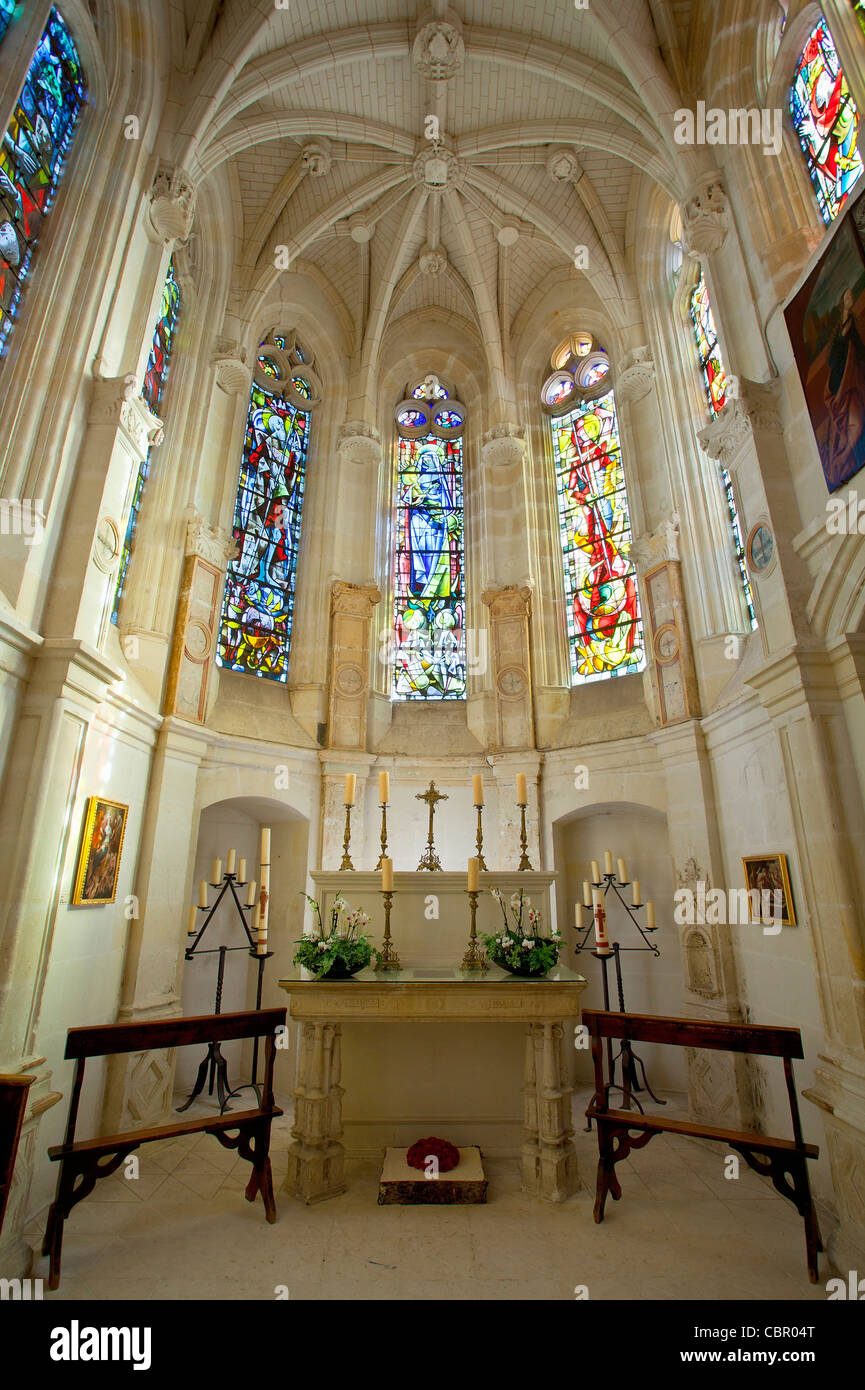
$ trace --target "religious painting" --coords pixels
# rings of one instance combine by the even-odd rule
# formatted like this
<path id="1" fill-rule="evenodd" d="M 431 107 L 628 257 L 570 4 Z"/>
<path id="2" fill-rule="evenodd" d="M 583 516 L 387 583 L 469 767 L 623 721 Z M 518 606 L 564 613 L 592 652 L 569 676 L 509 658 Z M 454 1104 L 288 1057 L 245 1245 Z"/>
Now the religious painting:
<path id="1" fill-rule="evenodd" d="M 632 537 L 629 510 L 622 464 L 614 396 L 612 392 L 593 402 L 584 404 L 553 422 L 556 480 L 567 606 L 567 621 L 573 683 L 579 683 L 639 671 L 645 664 L 642 627 L 635 570 L 630 554 Z"/>
<path id="2" fill-rule="evenodd" d="M 865 260 L 853 217 L 846 217 L 812 273 L 785 309 L 785 316 L 829 493 L 837 490 L 865 465 Z"/>
<path id="3" fill-rule="evenodd" d="M 829 223 L 836 219 L 863 170 L 862 158 L 858 143 L 859 118 L 831 35 L 822 16 L 809 35 L 799 59 L 790 92 L 790 112 L 824 221 Z"/>
<path id="4" fill-rule="evenodd" d="M 99 797 L 90 797 L 86 805 L 82 837 L 72 895 L 72 905 L 100 905 L 114 902 L 129 806 Z"/>
<path id="5" fill-rule="evenodd" d="M 464 699 L 466 694 L 466 649 L 463 547 L 463 488 L 462 443 L 459 438 L 444 440 L 431 434 L 421 439 L 398 439 L 395 533 L 394 654 L 393 699 Z"/>
<path id="6" fill-rule="evenodd" d="M 77 51 L 60 13 L 52 8 L 0 146 L 0 354 L 5 353 L 43 224 L 51 208 L 86 97 L 86 84 Z"/>
<path id="7" fill-rule="evenodd" d="M 783 925 L 796 926 L 796 919 L 788 871 L 786 855 L 780 853 L 746 857 L 742 860 L 748 894 L 754 891 L 761 895 L 765 892 L 773 895 L 777 892 L 781 894 L 781 906 L 780 920 Z M 761 912 L 753 913 L 754 898 L 749 899 L 750 921 L 762 921 Z M 772 896 L 766 900 L 761 897 L 755 901 L 770 903 L 769 915 L 773 917 L 776 899 Z"/>
<path id="8" fill-rule="evenodd" d="M 280 368 L 270 357 L 264 344 L 251 394 L 233 530 L 238 553 L 228 566 L 217 659 L 218 666 L 283 682 L 287 680 L 288 660 L 295 605 L 295 590 L 311 415 L 297 401 L 309 397 L 309 387 L 300 376 L 293 378 L 291 394 L 284 394 L 279 387 Z M 274 337 L 273 344 L 283 349 L 284 339 Z M 272 377 L 273 390 L 262 383 Z"/>

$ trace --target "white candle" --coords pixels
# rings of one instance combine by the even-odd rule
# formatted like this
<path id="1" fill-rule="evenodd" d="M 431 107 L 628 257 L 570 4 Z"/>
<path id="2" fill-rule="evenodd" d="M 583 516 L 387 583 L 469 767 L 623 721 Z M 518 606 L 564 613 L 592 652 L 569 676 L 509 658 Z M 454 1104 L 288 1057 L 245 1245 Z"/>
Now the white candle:
<path id="1" fill-rule="evenodd" d="M 618 858 L 617 863 L 619 883 L 626 883 L 627 881 L 626 866 L 624 858 Z"/>
<path id="2" fill-rule="evenodd" d="M 593 888 L 592 893 L 592 897 L 593 907 L 596 909 L 599 905 L 603 907 L 604 896 L 601 888 Z"/>
<path id="3" fill-rule="evenodd" d="M 583 884 L 583 905 L 588 908 L 591 908 L 592 904 L 591 887 L 588 881 L 584 879 Z"/>
<path id="4" fill-rule="evenodd" d="M 595 905 L 594 920 L 596 945 L 600 948 L 606 948 L 609 944 L 606 932 L 605 910 L 602 902 Z"/>
<path id="5" fill-rule="evenodd" d="M 196 924 L 197 908 L 193 903 L 189 908 L 188 931 L 188 935 L 195 935 L 197 930 Z"/>
<path id="6" fill-rule="evenodd" d="M 593 860 L 591 865 L 592 877 L 592 883 L 600 883 L 600 871 L 599 862 Z"/>
<path id="7" fill-rule="evenodd" d="M 647 923 L 647 929 L 652 930 L 656 928 L 654 903 L 650 901 L 646 903 Z"/>
<path id="8" fill-rule="evenodd" d="M 264 938 L 266 942 L 269 913 L 270 865 L 271 843 L 271 828 L 263 827 L 261 833 L 261 856 L 260 881 L 261 893 L 264 897 L 264 904 L 260 914 L 260 920 L 264 933 Z"/>
<path id="9" fill-rule="evenodd" d="M 527 780 L 525 774 L 517 774 L 516 782 L 517 786 L 517 801 L 518 805 L 527 805 L 528 801 L 527 792 Z"/>
<path id="10" fill-rule="evenodd" d="M 257 955 L 266 954 L 267 948 L 267 908 L 265 906 L 260 915 L 257 936 Z"/>
<path id="11" fill-rule="evenodd" d="M 381 804 L 389 804 L 389 773 L 386 771 L 379 771 L 379 798 Z"/>
<path id="12" fill-rule="evenodd" d="M 271 828 L 265 827 L 261 829 L 260 850 L 260 862 L 269 864 L 270 860 L 271 838 Z"/>
<path id="13" fill-rule="evenodd" d="M 382 892 L 392 892 L 394 884 L 393 863 L 392 858 L 384 858 L 382 862 Z"/>
<path id="14" fill-rule="evenodd" d="M 574 906 L 574 912 L 575 926 L 579 931 L 582 927 L 582 919 L 581 915 L 582 909 L 582 905 L 577 901 Z"/>
<path id="15" fill-rule="evenodd" d="M 241 858 L 239 862 L 238 876 L 238 880 L 241 885 L 247 882 L 247 862 L 246 858 Z"/>
<path id="16" fill-rule="evenodd" d="M 215 859 L 213 862 L 211 884 L 218 885 L 221 881 L 223 876 L 222 871 L 222 863 L 221 859 Z"/>
<path id="17" fill-rule="evenodd" d="M 347 806 L 354 806 L 355 802 L 356 788 L 356 774 L 348 773 L 345 778 L 344 804 Z"/>
<path id="18" fill-rule="evenodd" d="M 632 884 L 632 905 L 636 907 L 641 905 L 640 879 L 635 879 Z"/>
<path id="19" fill-rule="evenodd" d="M 236 867 L 236 851 L 234 848 L 230 848 L 228 853 L 227 864 L 227 874 L 234 874 Z"/>
<path id="20" fill-rule="evenodd" d="M 482 774 L 474 774 L 472 778 L 473 790 L 473 803 L 476 808 L 484 806 L 483 785 Z"/>
<path id="21" fill-rule="evenodd" d="M 470 892 L 477 892 L 479 888 L 479 861 L 478 857 L 468 858 L 468 883 L 467 890 Z"/>
<path id="22" fill-rule="evenodd" d="M 199 885 L 199 906 L 205 909 L 208 905 L 207 885 L 206 881 L 202 880 Z"/>
<path id="23" fill-rule="evenodd" d="M 606 874 L 612 874 L 613 870 L 613 857 L 611 851 L 606 850 L 604 856 L 604 869 Z"/>
<path id="24" fill-rule="evenodd" d="M 249 883 L 246 901 L 246 906 L 254 906 L 256 901 L 257 887 L 257 881 L 253 880 Z"/>

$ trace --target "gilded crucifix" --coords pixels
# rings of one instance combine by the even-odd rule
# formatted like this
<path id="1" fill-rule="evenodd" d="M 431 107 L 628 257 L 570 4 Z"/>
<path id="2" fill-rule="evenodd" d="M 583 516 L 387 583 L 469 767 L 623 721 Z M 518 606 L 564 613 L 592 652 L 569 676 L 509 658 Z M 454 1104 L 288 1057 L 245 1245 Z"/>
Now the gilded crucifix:
<path id="1" fill-rule="evenodd" d="M 434 843 L 433 823 L 436 804 L 442 800 L 449 799 L 447 795 L 438 792 L 432 780 L 426 793 L 416 793 L 416 799 L 426 802 L 429 807 L 429 829 L 427 846 L 418 865 L 418 870 L 441 871 L 441 864 L 435 850 Z"/>

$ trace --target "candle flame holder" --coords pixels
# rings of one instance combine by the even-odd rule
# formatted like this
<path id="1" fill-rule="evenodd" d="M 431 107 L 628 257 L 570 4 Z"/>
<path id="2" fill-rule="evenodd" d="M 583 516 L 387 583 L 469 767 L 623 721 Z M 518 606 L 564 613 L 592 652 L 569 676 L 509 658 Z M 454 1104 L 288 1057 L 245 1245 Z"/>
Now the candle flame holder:
<path id="1" fill-rule="evenodd" d="M 382 891 L 385 919 L 385 928 L 383 940 L 383 949 L 374 967 L 375 971 L 398 971 L 402 968 L 400 960 L 392 944 L 390 925 L 391 908 L 394 895 L 392 891 Z"/>
<path id="2" fill-rule="evenodd" d="M 478 943 L 476 927 L 476 917 L 479 895 L 477 891 L 469 890 L 468 894 L 471 918 L 469 942 L 460 967 L 462 971 L 485 971 L 489 968 L 485 953 Z"/>

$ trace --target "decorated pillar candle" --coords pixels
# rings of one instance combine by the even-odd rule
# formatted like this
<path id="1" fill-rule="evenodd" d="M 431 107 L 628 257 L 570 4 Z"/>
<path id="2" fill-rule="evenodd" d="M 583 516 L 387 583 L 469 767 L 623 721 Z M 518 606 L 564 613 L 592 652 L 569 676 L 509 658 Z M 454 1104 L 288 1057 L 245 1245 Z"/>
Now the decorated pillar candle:
<path id="1" fill-rule="evenodd" d="M 259 920 L 261 924 L 266 942 L 269 917 L 270 875 L 271 831 L 269 827 L 263 827 L 261 833 L 261 846 L 260 889 L 261 907 Z"/>
<path id="2" fill-rule="evenodd" d="M 600 949 L 609 949 L 609 944 L 606 931 L 606 915 L 604 905 L 603 895 L 600 890 L 595 890 L 593 895 L 594 907 L 594 922 L 596 946 Z"/>

